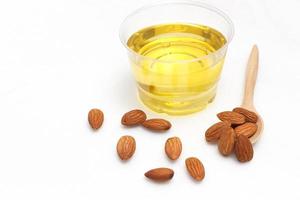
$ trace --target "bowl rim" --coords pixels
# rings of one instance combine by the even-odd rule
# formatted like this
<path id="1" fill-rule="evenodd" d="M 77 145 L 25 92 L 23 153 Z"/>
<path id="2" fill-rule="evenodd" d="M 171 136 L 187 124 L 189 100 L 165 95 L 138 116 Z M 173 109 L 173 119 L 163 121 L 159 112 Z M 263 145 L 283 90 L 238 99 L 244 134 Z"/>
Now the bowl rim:
<path id="1" fill-rule="evenodd" d="M 183 63 L 196 62 L 200 60 L 202 60 L 208 57 L 216 55 L 220 52 L 226 50 L 229 44 L 232 40 L 234 33 L 234 26 L 233 22 L 227 14 L 221 10 L 216 7 L 206 3 L 198 1 L 188 1 L 182 0 L 178 1 L 174 0 L 173 1 L 169 1 L 159 2 L 154 3 L 145 5 L 135 10 L 125 17 L 125 18 L 122 22 L 119 29 L 119 38 L 124 47 L 131 53 L 136 56 L 146 60 L 149 60 L 154 62 L 171 63 Z M 123 30 L 125 28 L 125 24 L 128 19 L 133 16 L 150 8 L 151 8 L 168 5 L 175 5 L 173 4 L 182 5 L 189 5 L 206 9 L 215 13 L 222 17 L 228 24 L 229 30 L 228 34 L 228 38 L 226 38 L 226 42 L 222 47 L 215 51 L 206 55 L 195 58 L 194 59 L 182 60 L 171 61 L 167 60 L 161 60 L 157 59 L 147 56 L 142 55 L 129 48 L 126 40 L 125 42 L 122 36 Z"/>

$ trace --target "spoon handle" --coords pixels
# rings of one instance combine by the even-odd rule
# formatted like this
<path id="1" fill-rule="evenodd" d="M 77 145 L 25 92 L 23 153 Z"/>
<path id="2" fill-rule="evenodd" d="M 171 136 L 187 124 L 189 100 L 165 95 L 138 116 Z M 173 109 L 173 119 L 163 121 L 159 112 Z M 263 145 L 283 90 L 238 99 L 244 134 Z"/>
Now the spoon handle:
<path id="1" fill-rule="evenodd" d="M 246 107 L 250 108 L 254 108 L 253 102 L 254 90 L 257 77 L 258 68 L 258 64 L 259 56 L 258 48 L 255 44 L 252 49 L 251 53 L 248 60 L 246 74 L 245 86 L 244 93 L 243 105 Z"/>

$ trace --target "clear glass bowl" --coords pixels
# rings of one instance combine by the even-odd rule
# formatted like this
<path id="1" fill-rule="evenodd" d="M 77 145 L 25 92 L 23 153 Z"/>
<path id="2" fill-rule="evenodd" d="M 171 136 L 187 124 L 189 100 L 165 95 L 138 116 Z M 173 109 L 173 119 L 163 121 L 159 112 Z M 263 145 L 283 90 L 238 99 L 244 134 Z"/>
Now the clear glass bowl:
<path id="1" fill-rule="evenodd" d="M 208 103 L 212 102 L 216 94 L 217 85 L 222 69 L 228 45 L 232 39 L 234 30 L 232 22 L 228 16 L 218 9 L 209 5 L 198 2 L 182 2 L 168 2 L 149 5 L 141 8 L 135 11 L 126 18 L 121 25 L 120 30 L 120 38 L 122 43 L 127 50 L 130 63 L 137 83 L 138 93 L 141 100 L 146 106 L 159 113 L 166 113 L 172 115 L 181 115 L 188 114 L 199 111 L 205 108 Z M 138 33 L 140 37 L 149 37 L 149 33 L 155 36 L 161 31 L 157 27 L 169 25 L 169 29 L 175 34 L 179 30 L 180 34 L 188 29 L 192 30 L 199 25 L 202 25 L 201 35 L 197 36 L 197 30 L 195 29 L 193 37 L 198 37 L 204 41 L 208 41 L 217 34 L 220 33 L 224 38 L 224 44 L 213 51 L 203 54 L 197 54 L 187 57 L 187 53 L 184 55 L 177 55 L 173 58 L 170 52 L 168 58 L 161 56 L 155 57 L 144 54 L 133 49 L 128 44 L 133 34 L 147 27 L 151 27 L 147 33 Z M 209 28 L 212 28 L 219 33 L 211 33 Z M 192 27 L 180 26 L 183 24 L 187 24 Z M 162 51 L 168 51 L 167 47 Z M 182 51 L 187 47 L 183 46 Z"/>

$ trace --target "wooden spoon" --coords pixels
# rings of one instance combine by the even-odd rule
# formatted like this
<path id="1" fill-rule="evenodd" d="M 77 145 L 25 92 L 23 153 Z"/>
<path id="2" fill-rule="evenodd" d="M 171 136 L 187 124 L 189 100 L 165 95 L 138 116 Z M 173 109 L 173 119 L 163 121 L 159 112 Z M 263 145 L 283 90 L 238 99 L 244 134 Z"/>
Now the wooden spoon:
<path id="1" fill-rule="evenodd" d="M 254 112 L 258 115 L 258 119 L 257 124 L 258 128 L 256 132 L 253 136 L 251 136 L 250 140 L 253 144 L 258 141 L 262 133 L 264 125 L 261 117 L 257 112 L 255 108 L 253 103 L 254 91 L 257 77 L 258 69 L 259 56 L 258 47 L 254 45 L 250 54 L 247 65 L 246 76 L 244 94 L 243 102 L 241 106 L 242 107 L 246 109 L 250 110 Z"/>

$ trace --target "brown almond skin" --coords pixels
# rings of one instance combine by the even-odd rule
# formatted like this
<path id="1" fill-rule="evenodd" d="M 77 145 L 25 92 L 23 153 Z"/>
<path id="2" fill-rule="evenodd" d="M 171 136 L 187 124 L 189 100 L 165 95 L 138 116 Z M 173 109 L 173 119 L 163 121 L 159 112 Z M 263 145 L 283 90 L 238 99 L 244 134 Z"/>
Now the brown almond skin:
<path id="1" fill-rule="evenodd" d="M 257 124 L 249 122 L 245 122 L 247 123 L 238 126 L 234 129 L 237 136 L 242 135 L 244 135 L 249 138 L 255 134 L 257 130 Z"/>
<path id="2" fill-rule="evenodd" d="M 146 119 L 147 117 L 144 111 L 136 109 L 134 110 L 132 110 L 124 114 L 121 120 L 121 123 L 126 126 L 134 126 L 142 124 Z"/>
<path id="3" fill-rule="evenodd" d="M 181 141 L 179 137 L 170 137 L 172 138 L 168 138 L 165 144 L 165 151 L 166 155 L 170 158 L 169 159 L 173 160 L 177 160 L 179 157 L 182 151 L 182 145 Z"/>
<path id="4" fill-rule="evenodd" d="M 100 109 L 94 108 L 95 109 L 91 109 L 88 114 L 88 121 L 90 125 L 93 129 L 98 129 L 102 126 L 104 119 L 104 115 L 102 111 Z"/>
<path id="5" fill-rule="evenodd" d="M 190 157 L 186 159 L 185 162 L 187 170 L 192 178 L 198 181 L 202 181 L 204 179 L 205 175 L 205 171 L 204 167 L 202 163 L 198 158 L 194 157 Z"/>
<path id="6" fill-rule="evenodd" d="M 246 122 L 245 116 L 239 113 L 231 111 L 223 111 L 225 112 L 218 113 L 217 116 L 221 121 L 226 121 L 231 123 L 232 124 L 241 124 L 245 123 L 245 120 Z"/>
<path id="7" fill-rule="evenodd" d="M 221 134 L 225 132 L 229 129 L 230 129 L 230 124 L 229 124 L 226 122 L 219 122 L 214 124 L 210 127 L 209 127 L 205 133 L 205 138 L 207 142 L 217 142 L 221 135 Z"/>
<path id="8" fill-rule="evenodd" d="M 135 139 L 131 136 L 125 135 L 127 136 L 122 136 L 119 140 L 117 144 L 117 152 L 121 160 L 126 160 L 130 159 L 133 155 L 136 149 L 136 144 Z"/>
<path id="9" fill-rule="evenodd" d="M 155 131 L 165 131 L 171 128 L 172 125 L 171 124 L 169 121 L 163 119 L 159 119 L 157 118 L 155 119 L 151 119 L 147 120 L 142 124 L 145 128 Z"/>
<path id="10" fill-rule="evenodd" d="M 237 138 L 235 146 L 235 150 L 236 158 L 241 162 L 247 162 L 253 159 L 253 154 L 254 154 L 252 145 L 250 141 L 247 137 L 243 135 L 239 135 Z"/>
<path id="11" fill-rule="evenodd" d="M 174 171 L 172 169 L 168 168 L 156 168 L 151 170 L 150 170 L 144 174 L 146 177 L 150 179 L 158 182 L 162 182 L 167 181 L 173 178 L 174 174 Z"/>
<path id="12" fill-rule="evenodd" d="M 235 143 L 235 137 L 236 135 L 233 129 L 231 128 L 230 128 L 220 136 L 220 138 L 218 142 L 218 149 L 221 154 L 225 156 L 227 156 L 231 154 L 233 152 Z"/>
<path id="13" fill-rule="evenodd" d="M 241 114 L 245 116 L 246 121 L 249 122 L 256 123 L 258 119 L 258 117 L 256 113 L 241 107 L 237 107 L 233 109 L 233 111 Z"/>

